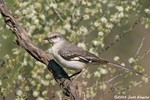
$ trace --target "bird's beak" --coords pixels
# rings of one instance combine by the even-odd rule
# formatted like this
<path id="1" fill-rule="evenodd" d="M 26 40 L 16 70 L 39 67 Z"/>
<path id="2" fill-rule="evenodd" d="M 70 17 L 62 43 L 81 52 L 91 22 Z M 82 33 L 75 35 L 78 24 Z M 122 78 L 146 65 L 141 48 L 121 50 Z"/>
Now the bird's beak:
<path id="1" fill-rule="evenodd" d="M 46 38 L 45 36 L 44 40 L 48 40 L 47 36 Z"/>
<path id="2" fill-rule="evenodd" d="M 50 42 L 50 43 L 54 43 L 47 37 L 45 37 L 44 40 L 46 40 Z"/>

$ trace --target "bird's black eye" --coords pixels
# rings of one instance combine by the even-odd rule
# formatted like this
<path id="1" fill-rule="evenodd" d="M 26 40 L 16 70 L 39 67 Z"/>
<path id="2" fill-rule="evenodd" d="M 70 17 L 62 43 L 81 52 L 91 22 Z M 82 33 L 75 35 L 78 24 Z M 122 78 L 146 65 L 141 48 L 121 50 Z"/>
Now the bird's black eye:
<path id="1" fill-rule="evenodd" d="M 53 36 L 53 38 L 57 38 L 57 36 Z"/>

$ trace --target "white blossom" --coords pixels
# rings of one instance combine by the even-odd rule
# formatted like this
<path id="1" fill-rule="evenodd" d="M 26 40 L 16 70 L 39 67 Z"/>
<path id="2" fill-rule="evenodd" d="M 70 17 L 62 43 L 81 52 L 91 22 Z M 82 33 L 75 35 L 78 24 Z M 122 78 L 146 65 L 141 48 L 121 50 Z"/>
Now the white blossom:
<path id="1" fill-rule="evenodd" d="M 116 22 L 114 23 L 118 22 L 118 18 L 117 20 L 118 16 L 117 14 L 113 15 L 112 15 L 110 19 L 111 22 Z"/>
<path id="2" fill-rule="evenodd" d="M 23 79 L 22 75 L 18 75 L 18 80 L 22 80 Z"/>
<path id="3" fill-rule="evenodd" d="M 41 14 L 40 17 L 42 20 L 45 20 L 45 15 Z"/>
<path id="4" fill-rule="evenodd" d="M 115 6 L 115 4 L 114 3 L 110 3 L 106 6 L 111 7 Z"/>
<path id="5" fill-rule="evenodd" d="M 98 46 L 100 43 L 100 41 L 94 40 L 91 42 L 96 46 Z"/>
<path id="6" fill-rule="evenodd" d="M 86 27 L 82 26 L 81 25 L 80 29 L 82 32 L 87 33 L 88 31 L 88 29 Z"/>
<path id="7" fill-rule="evenodd" d="M 117 35 L 115 36 L 115 40 L 117 40 L 121 38 L 119 37 L 121 36 Z"/>
<path id="8" fill-rule="evenodd" d="M 100 72 L 103 76 L 104 75 L 108 73 L 108 71 L 106 69 L 102 68 L 101 67 Z"/>
<path id="9" fill-rule="evenodd" d="M 131 58 L 128 60 L 130 64 L 134 63 L 135 61 L 135 59 L 133 58 Z"/>
<path id="10" fill-rule="evenodd" d="M 114 61 L 119 61 L 120 58 L 117 56 L 115 56 L 114 59 Z"/>
<path id="11" fill-rule="evenodd" d="M 83 0 L 82 3 L 84 5 L 86 5 L 86 1 Z"/>
<path id="12" fill-rule="evenodd" d="M 88 80 L 91 76 L 91 74 L 87 74 L 86 78 L 88 78 Z"/>
<path id="13" fill-rule="evenodd" d="M 47 34 L 48 33 L 50 28 L 47 26 L 45 28 L 44 26 L 44 30 Z"/>
<path id="14" fill-rule="evenodd" d="M 83 43 L 78 43 L 78 47 L 80 47 L 86 50 L 86 46 L 85 43 L 81 42 Z"/>
<path id="15" fill-rule="evenodd" d="M 15 14 L 20 14 L 20 12 L 21 11 L 17 10 L 16 9 Z M 0 15 L 1 15 L 1 14 L 0 13 Z"/>
<path id="16" fill-rule="evenodd" d="M 86 20 L 90 18 L 88 14 L 84 14 L 86 15 L 83 15 L 83 19 Z"/>
<path id="17" fill-rule="evenodd" d="M 134 6 L 136 6 L 136 2 L 134 0 L 130 3 Z"/>
<path id="18" fill-rule="evenodd" d="M 107 19 L 104 17 L 102 17 L 101 20 L 102 23 L 107 23 Z"/>
<path id="19" fill-rule="evenodd" d="M 121 63 L 122 66 L 125 66 L 125 63 Z"/>
<path id="20" fill-rule="evenodd" d="M 84 12 L 86 13 L 90 13 L 90 12 L 89 8 L 85 8 Z"/>
<path id="21" fill-rule="evenodd" d="M 38 19 L 34 19 L 34 24 L 38 25 L 39 24 L 39 20 Z"/>
<path id="22" fill-rule="evenodd" d="M 94 52 L 95 49 L 94 48 L 90 48 L 89 51 L 91 53 L 96 54 L 94 55 L 98 56 L 98 54 L 95 50 Z"/>
<path id="23" fill-rule="evenodd" d="M 100 72 L 96 71 L 95 70 L 94 75 L 95 77 L 99 77 L 100 79 L 101 75 Z"/>
<path id="24" fill-rule="evenodd" d="M 109 1 L 107 0 L 102 0 L 102 3 L 105 4 Z"/>
<path id="25" fill-rule="evenodd" d="M 49 6 L 45 6 L 45 9 L 46 11 L 49 10 Z"/>
<path id="26" fill-rule="evenodd" d="M 92 5 L 91 2 L 87 2 L 87 6 L 91 6 Z"/>
<path id="27" fill-rule="evenodd" d="M 23 61 L 22 65 L 25 66 L 27 66 L 28 62 L 26 58 L 24 58 Z"/>
<path id="28" fill-rule="evenodd" d="M 149 28 L 149 24 L 145 24 L 145 29 L 148 29 Z"/>
<path id="29" fill-rule="evenodd" d="M 100 36 L 103 36 L 105 34 L 102 32 L 98 32 L 99 37 Z"/>
<path id="30" fill-rule="evenodd" d="M 129 7 L 128 5 L 125 9 L 127 12 L 131 9 L 130 5 Z"/>
<path id="31" fill-rule="evenodd" d="M 29 91 L 30 90 L 29 86 L 25 86 L 25 91 Z"/>
<path id="32" fill-rule="evenodd" d="M 120 18 L 124 17 L 124 13 L 122 12 L 118 14 L 119 19 Z"/>
<path id="33" fill-rule="evenodd" d="M 122 12 L 124 10 L 122 6 L 116 6 L 116 9 L 120 12 Z"/>
<path id="34" fill-rule="evenodd" d="M 107 85 L 106 84 L 102 84 L 101 86 L 100 84 L 100 89 L 101 89 L 105 90 L 107 87 Z"/>
<path id="35" fill-rule="evenodd" d="M 68 22 L 65 26 L 64 24 L 64 28 L 68 30 L 70 30 L 71 26 Z"/>
<path id="36" fill-rule="evenodd" d="M 20 96 L 24 93 L 20 90 L 17 90 L 16 93 L 19 97 Z"/>
<path id="37" fill-rule="evenodd" d="M 76 10 L 76 15 L 79 16 L 81 15 L 81 11 L 80 10 Z"/>
<path id="38" fill-rule="evenodd" d="M 49 84 L 49 81 L 45 80 L 41 80 L 41 83 L 46 86 L 50 85 Z"/>
<path id="39" fill-rule="evenodd" d="M 100 23 L 96 21 L 95 23 L 94 21 L 94 26 L 96 27 L 100 26 Z"/>
<path id="40" fill-rule="evenodd" d="M 25 9 L 23 9 L 22 12 L 22 14 L 25 14 L 23 15 L 27 14 L 28 11 Z"/>
<path id="41" fill-rule="evenodd" d="M 48 79 L 52 78 L 51 77 L 51 75 L 50 74 L 46 74 L 45 78 Z"/>
<path id="42" fill-rule="evenodd" d="M 23 2 L 22 5 L 24 7 L 28 5 L 30 3 L 28 2 Z"/>
<path id="43" fill-rule="evenodd" d="M 82 85 L 85 86 L 87 86 L 88 82 L 82 81 Z"/>
<path id="44" fill-rule="evenodd" d="M 143 10 L 146 12 L 144 13 L 150 14 L 150 9 L 145 8 L 147 9 Z"/>
<path id="45" fill-rule="evenodd" d="M 45 95 L 49 92 L 45 90 L 43 92 L 42 90 L 42 95 L 45 96 L 47 96 Z"/>
<path id="46" fill-rule="evenodd" d="M 35 78 L 37 77 L 37 73 L 33 71 L 32 72 L 32 77 Z"/>
<path id="47" fill-rule="evenodd" d="M 114 25 L 110 23 L 107 23 L 106 26 L 107 28 L 112 29 Z"/>
<path id="48" fill-rule="evenodd" d="M 142 80 L 146 83 L 148 83 L 149 79 L 150 78 L 148 78 L 144 76 L 143 75 Z"/>
<path id="49" fill-rule="evenodd" d="M 40 4 L 42 3 L 36 2 L 35 5 L 36 8 L 41 8 L 42 5 Z"/>
<path id="50" fill-rule="evenodd" d="M 34 91 L 33 94 L 34 97 L 38 97 L 39 93 L 38 91 Z"/>
<path id="51" fill-rule="evenodd" d="M 52 2 L 50 3 L 50 7 L 51 7 L 55 9 L 57 8 L 57 4 Z"/>

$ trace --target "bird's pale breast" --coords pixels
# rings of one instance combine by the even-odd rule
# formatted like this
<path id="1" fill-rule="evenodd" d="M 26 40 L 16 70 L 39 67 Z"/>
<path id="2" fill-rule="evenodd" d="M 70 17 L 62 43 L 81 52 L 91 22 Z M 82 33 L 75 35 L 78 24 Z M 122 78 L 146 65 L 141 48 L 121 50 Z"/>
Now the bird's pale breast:
<path id="1" fill-rule="evenodd" d="M 57 63 L 63 67 L 73 70 L 81 70 L 85 68 L 86 66 L 86 64 L 82 62 L 77 61 L 73 61 L 69 60 L 71 61 L 66 60 L 59 55 L 58 52 L 60 49 L 63 49 L 59 47 L 60 44 L 57 45 L 56 43 L 52 48 L 52 52 L 53 56 Z"/>

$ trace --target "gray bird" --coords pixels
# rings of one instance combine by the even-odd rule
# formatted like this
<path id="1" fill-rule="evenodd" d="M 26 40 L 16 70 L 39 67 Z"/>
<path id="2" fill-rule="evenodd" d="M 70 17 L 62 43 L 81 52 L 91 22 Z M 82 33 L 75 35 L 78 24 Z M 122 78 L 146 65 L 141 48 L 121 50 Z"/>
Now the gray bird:
<path id="1" fill-rule="evenodd" d="M 93 54 L 85 50 L 84 50 L 73 44 L 72 44 L 65 39 L 58 33 L 50 33 L 50 35 L 49 33 L 45 39 L 46 40 L 48 40 L 53 45 L 51 49 L 51 52 L 53 56 L 55 61 L 61 66 L 66 68 L 68 69 L 75 70 L 79 71 L 77 73 L 73 74 L 73 76 L 79 73 L 89 65 L 94 64 L 105 64 L 117 67 L 125 70 L 129 70 L 136 73 L 140 75 L 142 75 L 143 74 L 137 71 L 132 69 L 133 68 L 123 66 L 118 64 L 114 63 L 111 62 L 96 56 L 96 55 Z"/>

